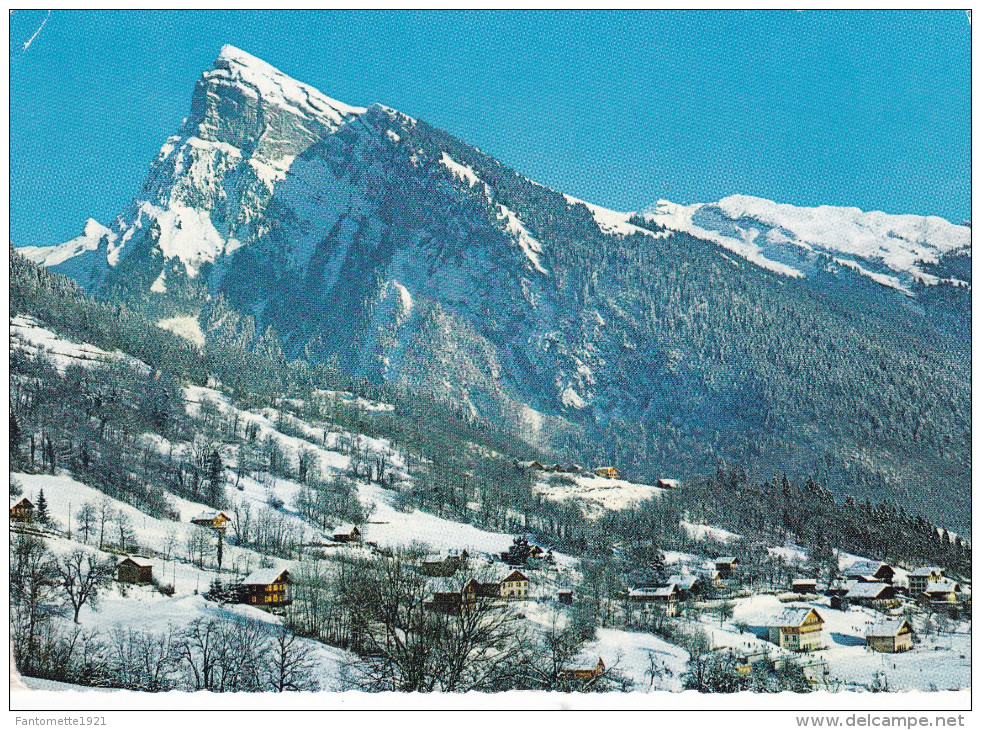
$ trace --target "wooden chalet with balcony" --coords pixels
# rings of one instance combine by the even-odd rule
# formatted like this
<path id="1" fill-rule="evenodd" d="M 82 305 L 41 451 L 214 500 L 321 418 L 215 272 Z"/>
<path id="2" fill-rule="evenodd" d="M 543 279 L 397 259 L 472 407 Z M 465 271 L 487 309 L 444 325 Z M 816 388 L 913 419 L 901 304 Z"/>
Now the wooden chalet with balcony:
<path id="1" fill-rule="evenodd" d="M 191 519 L 191 523 L 203 527 L 224 533 L 228 524 L 232 518 L 222 511 L 208 510 Z"/>
<path id="2" fill-rule="evenodd" d="M 895 572 L 893 568 L 883 562 L 867 560 L 859 560 L 852 564 L 844 573 L 848 579 L 863 582 L 882 582 L 891 584 L 894 578 Z"/>
<path id="3" fill-rule="evenodd" d="M 825 642 L 823 629 L 824 621 L 818 612 L 812 608 L 805 607 L 787 609 L 774 620 L 769 628 L 769 640 L 782 648 L 797 652 L 808 652 L 825 648 Z"/>
<path id="4" fill-rule="evenodd" d="M 275 568 L 267 568 L 255 571 L 242 580 L 240 602 L 265 608 L 281 607 L 291 603 L 288 587 L 291 582 L 290 574 L 287 570 Z"/>
<path id="5" fill-rule="evenodd" d="M 928 584 L 926 589 L 920 596 L 921 603 L 923 599 L 932 604 L 953 604 L 959 601 L 957 594 L 960 590 L 960 585 L 951 579 L 944 578 Z"/>
<path id="6" fill-rule="evenodd" d="M 24 523 L 34 521 L 35 506 L 27 498 L 23 498 L 10 507 L 10 521 Z"/>

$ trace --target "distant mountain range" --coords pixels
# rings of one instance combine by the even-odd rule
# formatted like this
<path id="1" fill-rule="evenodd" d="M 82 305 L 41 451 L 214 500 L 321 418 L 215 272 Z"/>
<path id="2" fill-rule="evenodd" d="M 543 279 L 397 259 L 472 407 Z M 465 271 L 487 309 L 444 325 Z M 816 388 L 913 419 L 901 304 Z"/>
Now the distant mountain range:
<path id="1" fill-rule="evenodd" d="M 74 278 L 96 297 L 136 304 L 166 324 L 177 320 L 209 349 L 231 336 L 224 313 L 254 318 L 256 333 L 273 330 L 287 355 L 335 365 L 348 374 L 435 393 L 572 457 L 614 462 L 632 478 L 698 475 L 725 461 L 759 472 L 816 475 L 841 492 L 898 500 L 962 528 L 970 521 L 970 228 L 932 217 L 865 213 L 852 208 L 801 208 L 738 195 L 700 206 L 661 201 L 639 213 L 611 211 L 543 187 L 439 129 L 383 106 L 356 107 L 337 102 L 229 45 L 197 84 L 186 123 L 163 147 L 131 205 L 108 228 L 90 219 L 80 237 L 56 247 L 20 247 L 25 256 Z"/>

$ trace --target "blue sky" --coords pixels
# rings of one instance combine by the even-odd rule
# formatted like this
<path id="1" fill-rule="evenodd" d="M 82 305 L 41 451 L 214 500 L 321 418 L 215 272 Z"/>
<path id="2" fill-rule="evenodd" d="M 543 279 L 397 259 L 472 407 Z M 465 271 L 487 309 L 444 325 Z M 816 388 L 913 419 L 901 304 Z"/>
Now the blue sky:
<path id="1" fill-rule="evenodd" d="M 897 213 L 937 214 L 957 222 L 970 217 L 970 28 L 964 11 L 903 13 L 807 12 L 430 13 L 89 12 L 54 11 L 27 51 L 22 48 L 44 18 L 45 11 L 16 11 L 10 19 L 11 238 L 16 245 L 57 243 L 77 235 L 88 216 L 109 224 L 138 190 L 150 161 L 187 114 L 194 83 L 226 42 L 236 45 L 339 100 L 357 105 L 381 102 L 429 122 L 486 151 L 533 180 L 616 210 L 638 209 L 662 197 L 691 204 L 742 192 L 800 205 L 848 205 Z"/>

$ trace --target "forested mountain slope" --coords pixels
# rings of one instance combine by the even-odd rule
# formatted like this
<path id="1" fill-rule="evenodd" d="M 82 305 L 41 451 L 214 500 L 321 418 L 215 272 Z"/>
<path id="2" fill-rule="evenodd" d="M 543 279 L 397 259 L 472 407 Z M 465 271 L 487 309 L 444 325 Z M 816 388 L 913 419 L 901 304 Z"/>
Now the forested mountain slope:
<path id="1" fill-rule="evenodd" d="M 922 255 L 904 288 L 884 285 L 869 262 L 823 266 L 809 277 L 727 255 L 718 241 L 671 221 L 601 209 L 536 184 L 474 148 L 425 123 L 379 105 L 353 108 L 330 99 L 228 46 L 196 88 L 190 116 L 179 134 L 167 141 L 134 202 L 109 229 L 92 225 L 67 249 L 32 249 L 29 255 L 75 277 L 103 301 L 125 304 L 154 321 L 182 315 L 196 318 L 213 366 L 227 349 L 287 361 L 434 397 L 577 460 L 615 462 L 628 477 L 686 476 L 713 471 L 720 461 L 740 464 L 753 474 L 818 475 L 840 494 L 897 499 L 957 528 L 969 525 L 970 439 L 969 277 L 947 257 L 968 255 L 960 230 L 935 259 Z M 928 283 L 926 274 L 943 266 L 944 289 Z M 227 368 L 226 384 L 244 378 Z"/>

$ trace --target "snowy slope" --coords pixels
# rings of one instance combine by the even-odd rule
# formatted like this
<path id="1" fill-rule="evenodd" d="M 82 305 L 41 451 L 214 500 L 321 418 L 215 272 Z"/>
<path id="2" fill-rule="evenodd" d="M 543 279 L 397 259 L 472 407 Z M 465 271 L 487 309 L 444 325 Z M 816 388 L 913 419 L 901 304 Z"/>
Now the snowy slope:
<path id="1" fill-rule="evenodd" d="M 18 315 L 10 320 L 9 335 L 10 348 L 22 351 L 32 358 L 42 357 L 62 372 L 70 366 L 94 367 L 107 364 L 114 361 L 123 362 L 147 374 L 151 371 L 150 367 L 141 361 L 118 350 L 112 353 L 87 343 L 76 343 L 60 336 L 29 316 Z"/>
<path id="2" fill-rule="evenodd" d="M 970 253 L 971 229 L 934 216 L 897 215 L 831 206 L 800 207 L 742 195 L 733 195 L 715 203 L 683 205 L 661 200 L 640 213 L 641 218 L 670 230 L 684 232 L 718 245 L 761 267 L 789 277 L 802 277 L 820 269 L 845 267 L 884 286 L 908 293 L 912 284 L 968 286 L 968 282 L 953 277 L 941 278 L 927 270 L 948 253 Z"/>
<path id="3" fill-rule="evenodd" d="M 602 515 L 605 511 L 625 509 L 651 499 L 662 496 L 666 491 L 650 485 L 634 483 L 621 479 L 612 479 L 582 474 L 564 474 L 559 477 L 537 480 L 533 486 L 533 491 L 551 501 L 558 502 L 572 501 L 580 504 L 584 509 L 587 516 L 594 519 Z"/>

